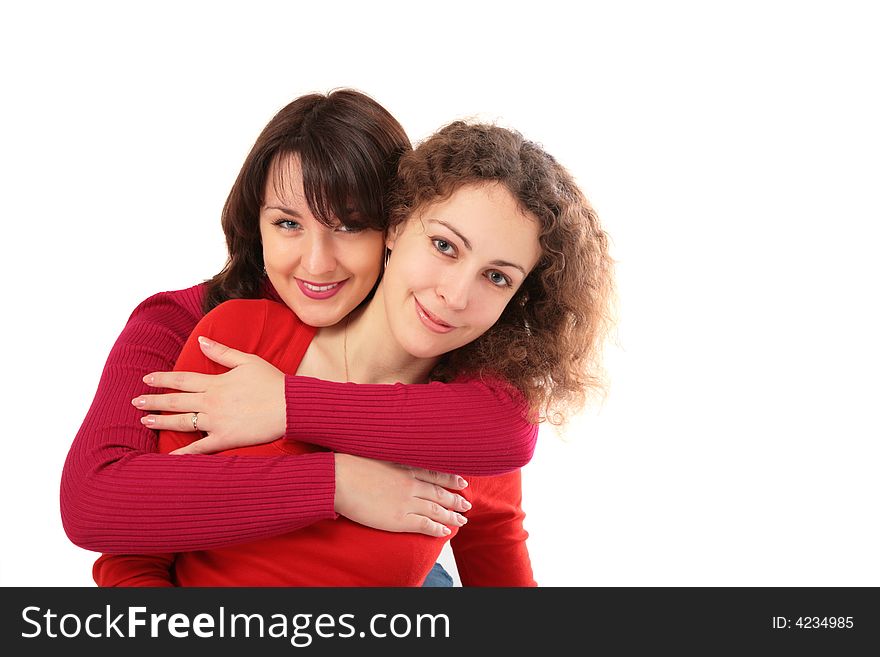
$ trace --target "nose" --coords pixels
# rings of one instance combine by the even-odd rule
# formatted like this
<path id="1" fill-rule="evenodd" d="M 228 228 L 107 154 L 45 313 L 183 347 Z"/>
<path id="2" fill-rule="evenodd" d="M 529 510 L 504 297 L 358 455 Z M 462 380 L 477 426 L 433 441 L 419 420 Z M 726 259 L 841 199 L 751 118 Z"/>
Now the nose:
<path id="1" fill-rule="evenodd" d="M 303 261 L 306 270 L 309 274 L 316 275 L 326 274 L 332 272 L 336 269 L 336 258 L 334 245 L 331 234 L 327 231 L 320 230 L 318 231 L 311 231 L 311 235 L 306 244 L 307 252 L 303 254 Z"/>
<path id="2" fill-rule="evenodd" d="M 467 307 L 470 288 L 470 278 L 462 271 L 452 268 L 437 287 L 436 292 L 450 310 L 462 310 Z"/>

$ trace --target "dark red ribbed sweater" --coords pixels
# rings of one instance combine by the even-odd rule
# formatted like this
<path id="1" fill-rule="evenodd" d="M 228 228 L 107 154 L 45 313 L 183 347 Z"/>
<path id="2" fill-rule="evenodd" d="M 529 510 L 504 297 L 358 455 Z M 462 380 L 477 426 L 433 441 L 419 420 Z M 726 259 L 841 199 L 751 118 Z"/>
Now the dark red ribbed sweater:
<path id="1" fill-rule="evenodd" d="M 183 551 L 221 547 L 289 532 L 323 519 L 336 518 L 333 508 L 335 480 L 333 453 L 325 452 L 292 457 L 176 456 L 157 454 L 157 434 L 139 423 L 143 413 L 129 403 L 137 395 L 152 392 L 141 380 L 150 371 L 171 371 L 184 343 L 201 317 L 205 285 L 154 295 L 136 308 L 108 356 L 93 403 L 70 449 L 62 474 L 60 499 L 63 525 L 71 541 L 85 549 L 115 553 Z M 509 386 L 499 381 L 468 381 L 414 385 L 367 385 L 332 383 L 306 377 L 286 376 L 287 436 L 342 452 L 466 475 L 498 475 L 524 466 L 533 454 L 538 427 L 528 422 L 522 398 Z"/>

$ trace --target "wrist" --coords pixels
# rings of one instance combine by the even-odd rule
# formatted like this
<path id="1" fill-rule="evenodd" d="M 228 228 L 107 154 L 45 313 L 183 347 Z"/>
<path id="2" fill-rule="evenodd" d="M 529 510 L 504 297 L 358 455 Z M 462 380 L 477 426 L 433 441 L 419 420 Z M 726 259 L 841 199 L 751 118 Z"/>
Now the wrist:
<path id="1" fill-rule="evenodd" d="M 292 395 L 288 390 L 288 380 L 291 375 L 284 374 L 281 380 L 281 392 L 280 401 L 273 411 L 274 421 L 274 427 L 278 438 L 286 438 L 292 433 L 291 429 L 292 417 L 294 410 L 291 401 Z"/>
<path id="2" fill-rule="evenodd" d="M 334 511 L 338 514 L 343 515 L 344 497 L 345 490 L 344 485 L 345 473 L 347 465 L 349 461 L 349 455 L 338 453 L 333 453 L 334 459 L 334 475 L 335 479 L 334 500 Z"/>

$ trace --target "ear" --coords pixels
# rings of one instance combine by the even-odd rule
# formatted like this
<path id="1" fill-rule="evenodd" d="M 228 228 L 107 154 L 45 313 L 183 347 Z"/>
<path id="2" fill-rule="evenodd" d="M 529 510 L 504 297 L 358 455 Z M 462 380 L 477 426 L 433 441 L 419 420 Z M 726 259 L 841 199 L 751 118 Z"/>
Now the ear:
<path id="1" fill-rule="evenodd" d="M 388 230 L 385 237 L 385 245 L 388 250 L 393 250 L 394 246 L 399 235 L 402 229 L 403 222 L 397 224 Z"/>

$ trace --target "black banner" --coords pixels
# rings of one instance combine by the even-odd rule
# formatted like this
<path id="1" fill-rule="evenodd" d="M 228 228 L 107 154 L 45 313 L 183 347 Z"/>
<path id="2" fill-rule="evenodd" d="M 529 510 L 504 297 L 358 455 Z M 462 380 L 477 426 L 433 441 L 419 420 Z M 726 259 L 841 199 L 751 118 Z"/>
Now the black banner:
<path id="1" fill-rule="evenodd" d="M 538 650 L 576 654 L 612 650 L 617 654 L 665 652 L 703 654 L 734 648 L 754 654 L 861 654 L 880 645 L 880 607 L 876 588 L 707 588 L 373 589 L 162 589 L 2 588 L 2 644 L 4 655 L 59 654 L 64 649 L 90 655 L 151 654 L 192 656 L 194 650 L 245 649 L 250 654 L 346 654 L 364 650 L 385 655 L 468 654 L 489 649 L 492 654 Z"/>

